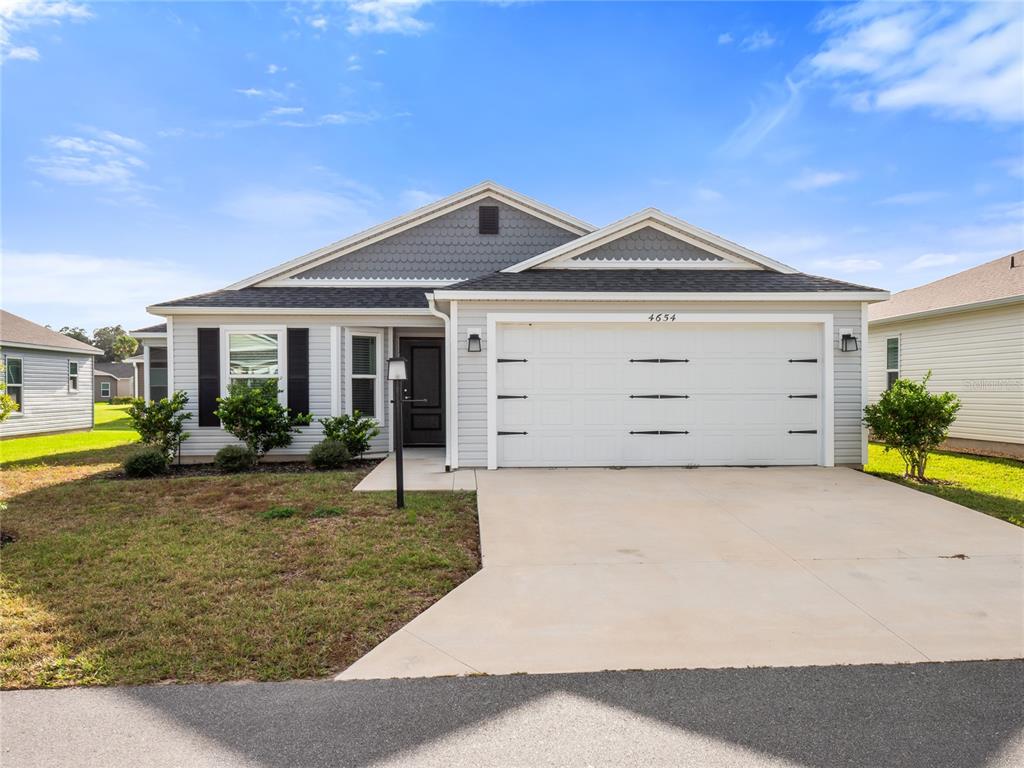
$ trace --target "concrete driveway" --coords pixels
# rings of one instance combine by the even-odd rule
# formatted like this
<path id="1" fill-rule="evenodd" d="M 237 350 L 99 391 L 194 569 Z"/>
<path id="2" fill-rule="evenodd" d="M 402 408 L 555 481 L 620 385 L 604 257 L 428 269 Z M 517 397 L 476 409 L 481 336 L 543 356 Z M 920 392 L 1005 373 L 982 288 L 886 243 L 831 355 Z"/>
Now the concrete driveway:
<path id="1" fill-rule="evenodd" d="M 1024 530 L 962 507 L 846 468 L 707 469 L 553 470 L 508 470 L 478 473 L 483 569 L 341 674 L 340 679 L 677 668 L 822 665 L 1011 658 L 1024 657 Z"/>

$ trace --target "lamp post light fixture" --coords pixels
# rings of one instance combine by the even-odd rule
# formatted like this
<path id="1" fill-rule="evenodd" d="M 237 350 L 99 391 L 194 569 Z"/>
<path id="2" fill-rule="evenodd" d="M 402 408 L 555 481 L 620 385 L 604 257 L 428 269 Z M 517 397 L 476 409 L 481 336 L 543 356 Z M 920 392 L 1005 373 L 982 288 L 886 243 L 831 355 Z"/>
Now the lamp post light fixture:
<path id="1" fill-rule="evenodd" d="M 396 507 L 401 509 L 405 507 L 404 494 L 403 439 L 403 423 L 402 408 L 404 397 L 403 386 L 408 377 L 407 372 L 407 361 L 401 357 L 387 359 L 387 379 L 393 383 L 394 422 L 392 428 L 395 439 L 396 481 Z"/>

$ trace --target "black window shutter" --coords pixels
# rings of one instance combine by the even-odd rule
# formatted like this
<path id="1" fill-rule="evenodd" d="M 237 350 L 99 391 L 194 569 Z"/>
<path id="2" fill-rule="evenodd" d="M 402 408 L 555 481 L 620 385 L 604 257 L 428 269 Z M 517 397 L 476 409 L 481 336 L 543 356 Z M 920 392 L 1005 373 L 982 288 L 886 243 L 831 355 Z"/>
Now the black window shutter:
<path id="1" fill-rule="evenodd" d="M 480 234 L 499 234 L 499 206 L 479 206 L 478 230 Z"/>
<path id="2" fill-rule="evenodd" d="M 217 399 L 220 395 L 220 328 L 198 328 L 198 359 L 199 405 L 198 426 L 220 426 L 220 421 L 214 413 L 218 408 Z"/>
<path id="3" fill-rule="evenodd" d="M 288 406 L 293 414 L 309 413 L 309 328 L 288 328 L 287 333 L 287 394 Z"/>

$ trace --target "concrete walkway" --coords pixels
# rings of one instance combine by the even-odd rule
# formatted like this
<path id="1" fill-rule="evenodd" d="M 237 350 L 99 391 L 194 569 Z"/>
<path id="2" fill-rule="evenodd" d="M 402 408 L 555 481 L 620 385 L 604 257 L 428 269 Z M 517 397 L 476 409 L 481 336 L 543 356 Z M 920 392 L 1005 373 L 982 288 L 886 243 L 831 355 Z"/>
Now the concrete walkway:
<path id="1" fill-rule="evenodd" d="M 941 499 L 848 469 L 803 468 L 721 469 L 507 470 L 478 473 L 483 569 L 342 673 L 339 679 L 675 668 L 824 665 L 1024 657 L 1024 530 Z"/>
<path id="2" fill-rule="evenodd" d="M 462 469 L 451 472 L 444 472 L 444 448 L 406 448 L 404 452 L 404 488 L 409 491 L 432 491 L 477 490 L 476 471 L 472 469 Z M 355 487 L 354 491 L 394 491 L 396 487 L 396 461 L 394 453 L 379 464 Z"/>

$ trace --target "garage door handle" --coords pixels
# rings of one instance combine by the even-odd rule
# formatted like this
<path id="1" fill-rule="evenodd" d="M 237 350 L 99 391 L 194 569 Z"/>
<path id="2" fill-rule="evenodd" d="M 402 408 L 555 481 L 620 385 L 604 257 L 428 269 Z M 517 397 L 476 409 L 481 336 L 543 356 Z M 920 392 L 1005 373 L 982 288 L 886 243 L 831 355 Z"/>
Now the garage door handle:
<path id="1" fill-rule="evenodd" d="M 689 434 L 688 431 L 655 430 L 654 430 L 647 430 L 643 431 L 630 431 L 630 435 L 661 435 L 684 434 Z"/>
<path id="2" fill-rule="evenodd" d="M 794 399 L 817 399 L 818 395 L 816 394 L 799 394 L 795 395 L 791 394 L 787 398 Z"/>
<path id="3" fill-rule="evenodd" d="M 516 431 L 498 431 L 497 434 L 498 436 L 517 435 L 526 435 L 529 433 L 525 431 L 520 432 Z"/>
<path id="4" fill-rule="evenodd" d="M 498 363 L 524 363 L 528 361 L 527 359 L 498 358 L 496 361 Z"/>
<path id="5" fill-rule="evenodd" d="M 643 395 L 629 395 L 629 399 L 688 399 L 690 395 L 666 394 L 647 394 Z"/>
<path id="6" fill-rule="evenodd" d="M 528 399 L 528 396 L 524 395 L 497 395 L 497 399 L 501 400 L 508 399 Z"/>
<path id="7" fill-rule="evenodd" d="M 805 359 L 789 359 L 788 362 L 793 363 L 817 363 L 819 359 L 815 358 L 807 358 Z"/>
<path id="8" fill-rule="evenodd" d="M 788 434 L 817 434 L 818 430 L 814 429 L 812 430 L 788 430 Z"/>
<path id="9" fill-rule="evenodd" d="M 675 359 L 653 358 L 649 358 L 647 359 L 630 359 L 629 362 L 634 363 L 686 363 L 690 362 L 689 359 Z"/>

